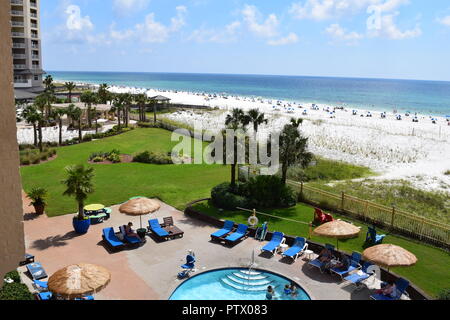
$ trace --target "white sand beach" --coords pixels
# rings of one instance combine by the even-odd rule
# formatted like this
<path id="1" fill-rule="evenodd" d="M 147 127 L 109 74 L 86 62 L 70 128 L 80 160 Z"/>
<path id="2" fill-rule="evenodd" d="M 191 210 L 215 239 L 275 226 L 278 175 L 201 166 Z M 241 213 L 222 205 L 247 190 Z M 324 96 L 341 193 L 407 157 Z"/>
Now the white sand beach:
<path id="1" fill-rule="evenodd" d="M 170 98 L 172 103 L 205 106 L 216 108 L 215 112 L 189 111 L 181 111 L 166 115 L 167 118 L 194 126 L 201 126 L 214 132 L 222 128 L 227 112 L 234 108 L 241 108 L 245 110 L 256 108 L 265 113 L 269 121 L 267 125 L 262 125 L 259 130 L 258 139 L 265 139 L 270 132 L 280 130 L 292 117 L 305 119 L 300 131 L 309 137 L 309 147 L 311 152 L 323 157 L 369 167 L 380 175 L 373 179 L 406 179 L 418 188 L 430 190 L 450 191 L 450 175 L 445 175 L 446 170 L 450 170 L 450 131 L 449 118 L 415 114 L 407 115 L 401 113 L 402 121 L 395 118 L 399 115 L 392 112 L 385 113 L 385 118 L 381 118 L 382 111 L 356 109 L 319 104 L 314 108 L 307 103 L 225 95 L 177 91 L 173 90 L 161 90 L 113 86 L 108 90 L 118 93 L 146 93 L 149 97 L 160 95 Z M 412 122 L 415 117 L 419 122 Z M 250 133 L 254 130 L 249 128 Z"/>

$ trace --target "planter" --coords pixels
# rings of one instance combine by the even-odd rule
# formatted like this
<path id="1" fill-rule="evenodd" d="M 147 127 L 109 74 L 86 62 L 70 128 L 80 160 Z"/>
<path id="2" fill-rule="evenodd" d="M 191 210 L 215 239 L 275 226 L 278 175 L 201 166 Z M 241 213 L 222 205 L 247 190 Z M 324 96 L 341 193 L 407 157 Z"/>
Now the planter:
<path id="1" fill-rule="evenodd" d="M 73 226 L 76 233 L 81 234 L 86 234 L 88 231 L 91 224 L 90 220 L 89 218 L 82 220 L 80 220 L 76 217 L 74 217 L 73 220 Z"/>
<path id="2" fill-rule="evenodd" d="M 35 213 L 38 215 L 42 215 L 44 214 L 45 206 L 43 205 L 34 205 Z"/>

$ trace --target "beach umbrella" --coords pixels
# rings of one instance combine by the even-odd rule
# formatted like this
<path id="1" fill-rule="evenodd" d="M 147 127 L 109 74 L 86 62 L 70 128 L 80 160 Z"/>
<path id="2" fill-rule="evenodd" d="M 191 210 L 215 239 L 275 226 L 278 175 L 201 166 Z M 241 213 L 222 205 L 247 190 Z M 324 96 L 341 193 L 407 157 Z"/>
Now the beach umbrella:
<path id="1" fill-rule="evenodd" d="M 48 280 L 48 287 L 49 291 L 68 299 L 82 298 L 83 296 L 95 294 L 107 286 L 111 279 L 111 274 L 106 268 L 96 265 L 84 263 L 77 264 L 68 266 L 54 273 Z"/>
<path id="2" fill-rule="evenodd" d="M 313 232 L 314 235 L 332 238 L 337 238 L 337 249 L 339 249 L 338 245 L 339 243 L 339 239 L 347 239 L 352 238 L 358 236 L 361 230 L 359 227 L 354 226 L 354 225 L 341 220 L 335 220 L 324 224 L 315 229 Z"/>
<path id="3" fill-rule="evenodd" d="M 389 244 L 382 244 L 380 245 L 374 246 L 367 249 L 363 252 L 364 259 L 372 262 L 378 265 L 389 268 L 391 267 L 410 266 L 414 265 L 417 261 L 417 257 L 415 255 L 403 248 L 395 245 Z"/>
<path id="4" fill-rule="evenodd" d="M 120 206 L 119 211 L 122 213 L 133 216 L 140 216 L 140 225 L 142 229 L 142 215 L 146 215 L 154 212 L 160 209 L 160 203 L 155 200 L 150 199 L 143 197 L 135 197 Z"/>

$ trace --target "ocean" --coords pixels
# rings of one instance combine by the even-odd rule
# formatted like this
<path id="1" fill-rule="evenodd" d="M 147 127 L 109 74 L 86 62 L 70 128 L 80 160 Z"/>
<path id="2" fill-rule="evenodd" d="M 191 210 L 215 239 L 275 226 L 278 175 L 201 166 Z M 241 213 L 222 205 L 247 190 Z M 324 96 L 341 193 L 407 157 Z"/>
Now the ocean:
<path id="1" fill-rule="evenodd" d="M 73 81 L 97 84 L 104 83 L 115 85 L 154 89 L 188 91 L 212 93 L 224 93 L 231 95 L 268 98 L 275 100 L 286 100 L 294 102 L 325 104 L 352 108 L 385 111 L 390 112 L 394 110 L 436 116 L 445 116 L 450 115 L 450 82 L 436 81 L 379 79 L 290 76 L 256 75 L 204 74 L 168 73 L 137 73 L 115 72 L 81 72 L 47 71 L 55 80 Z"/>

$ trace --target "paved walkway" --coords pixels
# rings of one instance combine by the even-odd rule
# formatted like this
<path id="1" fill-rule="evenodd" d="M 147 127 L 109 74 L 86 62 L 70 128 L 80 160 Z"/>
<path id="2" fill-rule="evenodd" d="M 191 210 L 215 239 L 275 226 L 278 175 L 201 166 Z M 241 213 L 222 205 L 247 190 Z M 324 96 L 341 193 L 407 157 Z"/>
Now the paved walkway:
<path id="1" fill-rule="evenodd" d="M 132 221 L 135 229 L 139 227 L 139 217 L 131 217 L 119 213 L 118 206 L 114 206 L 111 219 L 102 224 L 91 226 L 88 234 L 80 236 L 73 232 L 71 215 L 49 218 L 45 216 L 36 217 L 33 213 L 33 209 L 26 205 L 29 201 L 24 198 L 25 230 L 27 252 L 34 255 L 50 276 L 59 269 L 71 264 L 85 262 L 105 266 L 110 270 L 112 277 L 111 283 L 102 291 L 95 295 L 96 299 L 145 300 L 166 300 L 181 282 L 176 278 L 181 266 L 185 261 L 185 257 L 189 249 L 195 250 L 197 273 L 223 267 L 244 267 L 249 265 L 254 250 L 258 267 L 283 275 L 294 280 L 306 290 L 312 299 L 329 300 L 369 299 L 369 290 L 352 293 L 350 287 L 341 284 L 338 277 L 320 273 L 316 268 L 310 268 L 301 258 L 292 264 L 282 261 L 280 255 L 270 258 L 259 256 L 260 248 L 265 244 L 250 238 L 232 248 L 210 242 L 210 234 L 217 229 L 206 224 L 188 217 L 181 212 L 163 203 L 160 210 L 153 215 L 143 216 L 143 224 L 147 225 L 150 218 L 158 218 L 162 222 L 163 217 L 172 216 L 177 226 L 185 232 L 184 238 L 161 243 L 157 243 L 151 238 L 147 237 L 147 242 L 140 247 L 112 253 L 104 246 L 101 235 L 104 227 L 117 227 Z"/>

